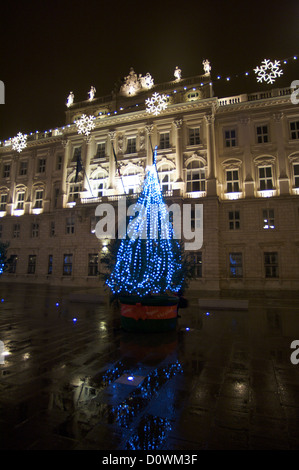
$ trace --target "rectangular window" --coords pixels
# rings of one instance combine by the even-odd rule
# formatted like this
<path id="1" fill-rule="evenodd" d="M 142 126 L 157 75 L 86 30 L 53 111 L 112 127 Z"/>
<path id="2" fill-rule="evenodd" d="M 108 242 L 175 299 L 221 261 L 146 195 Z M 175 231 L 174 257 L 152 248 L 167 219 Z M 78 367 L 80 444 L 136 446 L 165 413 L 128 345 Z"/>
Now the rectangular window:
<path id="1" fill-rule="evenodd" d="M 269 190 L 273 189 L 272 169 L 272 166 L 267 166 L 263 167 L 259 167 L 259 176 L 260 190 Z"/>
<path id="2" fill-rule="evenodd" d="M 11 255 L 8 260 L 7 262 L 8 266 L 8 273 L 12 273 L 12 274 L 16 273 L 17 261 L 18 258 L 17 255 Z"/>
<path id="3" fill-rule="evenodd" d="M 6 211 L 7 198 L 7 194 L 2 194 L 0 200 L 0 211 Z"/>
<path id="4" fill-rule="evenodd" d="M 27 161 L 21 161 L 20 164 L 20 176 L 24 176 L 27 175 Z"/>
<path id="5" fill-rule="evenodd" d="M 57 188 L 54 188 L 54 208 L 57 208 L 59 193 L 59 188 L 55 187 Z"/>
<path id="6" fill-rule="evenodd" d="M 16 224 L 14 224 L 13 227 L 13 238 L 19 238 L 20 236 L 20 224 L 18 223 Z"/>
<path id="7" fill-rule="evenodd" d="M 299 121 L 292 121 L 294 122 L 290 122 L 290 135 L 292 140 L 299 139 Z"/>
<path id="8" fill-rule="evenodd" d="M 98 254 L 89 254 L 88 257 L 88 276 L 97 276 L 98 272 Z"/>
<path id="9" fill-rule="evenodd" d="M 45 158 L 41 158 L 40 160 L 39 158 L 38 167 L 38 172 L 40 173 L 44 173 L 46 168 L 46 160 Z"/>
<path id="10" fill-rule="evenodd" d="M 170 139 L 169 132 L 165 132 L 160 134 L 160 144 L 159 148 L 162 149 L 168 149 L 170 146 Z"/>
<path id="11" fill-rule="evenodd" d="M 243 276 L 242 254 L 243 253 L 236 252 L 238 253 L 229 253 L 229 261 L 230 277 L 233 278 L 242 278 Z"/>
<path id="12" fill-rule="evenodd" d="M 192 274 L 194 278 L 201 278 L 202 276 L 202 252 L 195 252 L 188 254 L 188 261 L 189 263 L 192 267 Z"/>
<path id="13" fill-rule="evenodd" d="M 66 234 L 74 234 L 75 230 L 75 220 L 73 216 L 71 216 L 66 218 Z"/>
<path id="14" fill-rule="evenodd" d="M 237 170 L 227 170 L 226 173 L 227 193 L 235 192 L 239 192 L 239 171 Z"/>
<path id="15" fill-rule="evenodd" d="M 226 148 L 231 147 L 236 147 L 237 145 L 236 134 L 236 130 L 234 129 L 230 129 L 232 130 L 226 130 L 224 134 L 225 146 Z"/>
<path id="16" fill-rule="evenodd" d="M 200 229 L 202 225 L 202 212 L 200 208 L 195 208 L 197 209 L 191 209 L 191 230 L 193 231 L 197 229 Z"/>
<path id="17" fill-rule="evenodd" d="M 43 200 L 43 190 L 37 190 L 35 196 L 35 203 L 34 208 L 42 208 Z"/>
<path id="18" fill-rule="evenodd" d="M 263 209 L 263 228 L 266 229 L 273 229 L 275 228 L 274 215 L 274 209 Z"/>
<path id="19" fill-rule="evenodd" d="M 5 178 L 9 178 L 10 176 L 10 164 L 4 164 L 3 171 L 3 177 Z"/>
<path id="20" fill-rule="evenodd" d="M 53 255 L 49 255 L 48 260 L 48 275 L 51 275 L 52 274 L 53 266 Z"/>
<path id="21" fill-rule="evenodd" d="M 66 276 L 71 276 L 72 272 L 72 259 L 73 255 L 71 254 L 65 254 L 63 260 L 63 275 Z"/>
<path id="22" fill-rule="evenodd" d="M 39 223 L 32 223 L 31 230 L 31 234 L 32 238 L 37 238 L 39 235 Z"/>
<path id="23" fill-rule="evenodd" d="M 105 158 L 106 154 L 106 148 L 105 143 L 100 143 L 97 145 L 97 149 L 96 158 Z"/>
<path id="24" fill-rule="evenodd" d="M 299 163 L 295 163 L 293 164 L 294 178 L 294 186 L 295 188 L 299 188 Z"/>
<path id="25" fill-rule="evenodd" d="M 81 158 L 81 147 L 78 147 L 74 148 L 72 163 L 73 162 L 77 162 L 78 159 Z"/>
<path id="26" fill-rule="evenodd" d="M 136 153 L 136 138 L 128 138 L 127 143 L 127 153 L 129 154 Z"/>
<path id="27" fill-rule="evenodd" d="M 238 211 L 229 211 L 228 213 L 229 225 L 229 229 L 232 230 L 236 230 L 240 229 L 240 212 Z"/>
<path id="28" fill-rule="evenodd" d="M 278 253 L 276 252 L 264 252 L 264 259 L 265 277 L 268 278 L 277 278 L 279 277 L 278 264 Z"/>
<path id="29" fill-rule="evenodd" d="M 265 143 L 269 142 L 268 127 L 267 125 L 262 125 L 264 126 L 258 126 L 256 127 L 257 143 Z"/>
<path id="30" fill-rule="evenodd" d="M 56 165 L 56 170 L 58 170 L 58 171 L 62 169 L 63 156 L 59 155 L 57 156 Z"/>
<path id="31" fill-rule="evenodd" d="M 199 145 L 200 143 L 200 129 L 198 128 L 190 128 L 189 131 L 189 145 Z"/>
<path id="32" fill-rule="evenodd" d="M 25 196 L 25 192 L 19 192 L 17 196 L 17 209 L 19 210 L 23 210 L 24 208 L 24 202 Z"/>
<path id="33" fill-rule="evenodd" d="M 28 274 L 34 274 L 36 269 L 36 255 L 29 255 L 28 262 Z"/>
<path id="34" fill-rule="evenodd" d="M 50 221 L 50 237 L 54 237 L 55 235 L 55 221 Z"/>

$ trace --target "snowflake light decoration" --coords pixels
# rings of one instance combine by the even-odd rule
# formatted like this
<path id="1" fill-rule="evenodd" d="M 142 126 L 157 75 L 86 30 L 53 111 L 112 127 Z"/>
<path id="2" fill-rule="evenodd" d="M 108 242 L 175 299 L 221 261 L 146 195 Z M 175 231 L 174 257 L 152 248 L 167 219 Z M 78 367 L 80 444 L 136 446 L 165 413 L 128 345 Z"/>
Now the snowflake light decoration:
<path id="1" fill-rule="evenodd" d="M 165 94 L 161 95 L 159 93 L 155 92 L 152 96 L 145 101 L 146 106 L 146 111 L 153 114 L 157 116 L 162 111 L 166 109 L 167 107 L 167 97 Z"/>
<path id="2" fill-rule="evenodd" d="M 84 113 L 79 119 L 75 121 L 77 128 L 78 134 L 83 134 L 87 136 L 90 134 L 91 130 L 95 127 L 95 122 L 94 124 L 95 117 L 91 115 L 87 116 Z"/>
<path id="3" fill-rule="evenodd" d="M 268 59 L 264 59 L 261 66 L 257 66 L 254 70 L 254 71 L 257 75 L 257 81 L 260 82 L 265 82 L 271 84 L 275 81 L 277 77 L 279 77 L 283 74 L 283 70 L 281 69 L 280 68 L 280 62 L 279 60 L 275 60 L 275 62 L 272 62 Z"/>
<path id="4" fill-rule="evenodd" d="M 23 134 L 20 131 L 12 140 L 12 146 L 13 150 L 15 150 L 20 153 L 23 149 L 27 147 L 27 135 Z"/>

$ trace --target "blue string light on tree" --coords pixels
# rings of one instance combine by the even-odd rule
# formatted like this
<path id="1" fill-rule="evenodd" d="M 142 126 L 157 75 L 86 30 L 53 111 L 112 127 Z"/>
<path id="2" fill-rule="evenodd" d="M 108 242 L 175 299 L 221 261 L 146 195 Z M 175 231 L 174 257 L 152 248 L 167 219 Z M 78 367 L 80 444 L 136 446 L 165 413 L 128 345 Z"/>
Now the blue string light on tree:
<path id="1" fill-rule="evenodd" d="M 106 282 L 114 294 L 129 295 L 135 295 L 142 297 L 152 294 L 164 293 L 168 291 L 175 293 L 181 290 L 184 278 L 178 274 L 182 272 L 181 249 L 180 245 L 174 237 L 173 227 L 169 219 L 169 214 L 161 192 L 156 166 L 157 147 L 154 153 L 154 164 L 148 168 L 147 176 L 144 182 L 142 192 L 135 207 L 135 216 L 130 216 L 126 239 L 122 240 L 118 251 L 114 268 Z"/>

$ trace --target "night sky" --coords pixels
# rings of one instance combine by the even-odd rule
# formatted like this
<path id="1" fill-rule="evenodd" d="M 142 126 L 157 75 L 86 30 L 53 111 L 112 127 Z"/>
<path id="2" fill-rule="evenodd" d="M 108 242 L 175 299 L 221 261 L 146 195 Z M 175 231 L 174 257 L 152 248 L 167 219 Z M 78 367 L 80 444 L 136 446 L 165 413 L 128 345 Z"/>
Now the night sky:
<path id="1" fill-rule="evenodd" d="M 148 71 L 157 83 L 172 80 L 174 70 L 177 65 L 181 68 L 183 78 L 203 73 L 202 61 L 207 58 L 211 63 L 215 95 L 220 97 L 244 92 L 257 91 L 266 87 L 257 83 L 253 70 L 265 58 L 272 60 L 290 58 L 298 53 L 298 61 L 290 60 L 284 68 L 284 74 L 273 86 L 267 84 L 266 88 L 289 86 L 292 80 L 299 79 L 299 0 L 272 1 L 254 0 L 248 2 L 231 0 L 163 1 L 70 1 L 7 1 L 1 4 L 1 68 L 0 78 L 5 84 L 5 104 L 0 106 L 0 141 L 14 136 L 20 131 L 24 133 L 48 130 L 65 124 L 66 99 L 70 91 L 74 92 L 76 101 L 86 100 L 91 84 L 96 87 L 97 97 L 109 94 L 117 81 L 128 75 L 131 66 L 139 74 L 145 75 Z M 229 83 L 224 79 L 216 81 L 217 75 L 234 77 Z M 251 75 L 245 79 L 242 75 L 247 71 L 251 71 Z"/>

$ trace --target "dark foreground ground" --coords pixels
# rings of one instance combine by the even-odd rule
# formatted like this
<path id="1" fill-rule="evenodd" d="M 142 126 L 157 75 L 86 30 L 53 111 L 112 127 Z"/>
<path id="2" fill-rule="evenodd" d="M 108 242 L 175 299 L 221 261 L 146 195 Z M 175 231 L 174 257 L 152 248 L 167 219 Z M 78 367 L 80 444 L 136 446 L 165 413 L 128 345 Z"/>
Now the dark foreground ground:
<path id="1" fill-rule="evenodd" d="M 69 302 L 69 292 L 52 287 L 0 283 L 0 337 L 6 352 L 4 364 L 0 365 L 0 449 L 5 450 L 157 450 L 170 451 L 237 450 L 299 450 L 299 365 L 291 363 L 291 342 L 299 338 L 299 297 L 294 294 L 249 294 L 249 309 L 245 311 L 200 309 L 196 298 L 190 299 L 189 307 L 181 311 L 177 332 L 155 334 L 134 334 L 121 331 L 118 310 L 105 304 Z"/>

